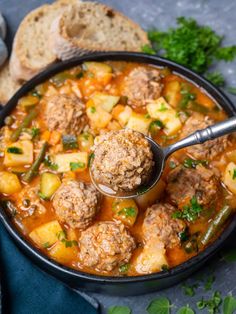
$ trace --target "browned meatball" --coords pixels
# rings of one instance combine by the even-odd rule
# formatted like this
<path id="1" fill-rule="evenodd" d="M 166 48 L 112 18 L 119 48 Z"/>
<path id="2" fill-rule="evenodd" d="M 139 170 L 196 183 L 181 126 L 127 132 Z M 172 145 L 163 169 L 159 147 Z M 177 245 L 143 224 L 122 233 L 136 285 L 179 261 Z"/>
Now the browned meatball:
<path id="1" fill-rule="evenodd" d="M 145 106 L 147 100 L 152 100 L 157 99 L 160 95 L 162 90 L 162 86 L 160 82 L 161 77 L 160 72 L 156 69 L 150 69 L 140 66 L 131 71 L 124 81 L 122 91 L 123 95 L 128 96 L 128 104 L 134 107 L 138 107 Z"/>
<path id="2" fill-rule="evenodd" d="M 46 104 L 45 119 L 47 126 L 50 131 L 56 130 L 65 133 L 69 134 L 80 133 L 84 127 L 86 123 L 86 116 L 84 113 L 85 106 L 79 98 L 74 95 L 57 94 L 49 97 L 45 100 Z"/>
<path id="3" fill-rule="evenodd" d="M 184 222 L 178 219 L 172 219 L 172 215 L 176 209 L 171 205 L 167 203 L 159 203 L 153 205 L 147 209 L 144 220 L 142 228 L 143 233 L 145 241 L 149 241 L 154 237 L 164 243 L 165 247 L 171 248 L 179 244 L 180 240 L 178 234 L 184 230 L 186 226 Z"/>
<path id="4" fill-rule="evenodd" d="M 199 165 L 194 169 L 190 168 L 186 168 L 180 165 L 172 170 L 169 174 L 167 178 L 167 187 L 166 189 L 172 202 L 180 207 L 181 207 L 187 203 L 191 200 L 193 196 L 196 196 L 198 203 L 204 206 L 209 205 L 217 199 L 217 195 L 219 188 L 219 183 L 217 178 L 212 170 Z"/>
<path id="5" fill-rule="evenodd" d="M 84 229 L 90 225 L 98 210 L 99 200 L 99 194 L 95 188 L 92 184 L 87 184 L 71 180 L 71 181 L 64 182 L 56 192 L 53 198 L 53 206 L 58 217 L 60 221 L 67 223 L 70 227 L 75 228 Z"/>
<path id="6" fill-rule="evenodd" d="M 113 270 L 123 264 L 128 263 L 131 257 L 133 251 L 135 247 L 135 243 L 133 238 L 128 232 L 123 224 L 119 222 L 105 221 L 107 222 L 100 222 L 90 227 L 86 230 L 82 232 L 79 243 L 80 249 L 80 253 L 79 255 L 81 262 L 84 265 L 88 267 L 92 267 L 98 271 L 104 271 L 104 272 Z"/>
<path id="7" fill-rule="evenodd" d="M 211 159 L 213 158 L 224 151 L 227 146 L 227 136 L 225 136 L 209 141 L 205 142 L 204 144 L 191 146 L 186 149 L 187 153 L 191 155 L 193 157 L 197 159 Z M 191 116 L 186 122 L 182 130 L 181 137 L 183 138 L 187 136 L 197 130 L 203 129 L 215 123 L 214 122 L 214 121 L 207 116 L 203 116 L 203 115 L 199 113 L 195 113 L 191 115 Z"/>
<path id="8" fill-rule="evenodd" d="M 153 155 L 149 143 L 142 134 L 128 129 L 124 129 L 117 131 L 112 131 L 100 136 L 95 139 L 94 154 L 94 159 L 91 168 L 94 178 L 98 182 L 104 185 L 109 186 L 116 191 L 132 191 L 142 184 L 146 183 L 150 176 L 153 166 Z"/>

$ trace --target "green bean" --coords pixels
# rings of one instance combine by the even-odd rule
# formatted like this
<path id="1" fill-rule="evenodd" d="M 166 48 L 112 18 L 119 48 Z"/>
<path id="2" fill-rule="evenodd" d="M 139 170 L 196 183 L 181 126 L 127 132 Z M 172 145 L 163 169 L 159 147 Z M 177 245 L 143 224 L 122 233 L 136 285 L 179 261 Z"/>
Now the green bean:
<path id="1" fill-rule="evenodd" d="M 200 240 L 200 244 L 204 246 L 207 245 L 214 236 L 220 229 L 226 221 L 233 211 L 233 210 L 230 206 L 226 205 L 216 214 L 216 215 L 210 223 L 208 228 L 207 230 L 202 236 Z"/>
<path id="2" fill-rule="evenodd" d="M 24 181 L 28 183 L 34 178 L 32 177 L 37 176 L 40 165 L 44 159 L 48 145 L 48 143 L 46 142 L 44 142 L 38 155 L 36 159 L 29 170 L 24 174 L 22 178 L 23 180 Z"/>
<path id="3" fill-rule="evenodd" d="M 12 133 L 11 138 L 12 142 L 17 141 L 23 129 L 28 127 L 34 118 L 37 116 L 38 112 L 34 109 L 32 109 L 23 120 L 22 122 L 16 130 Z"/>

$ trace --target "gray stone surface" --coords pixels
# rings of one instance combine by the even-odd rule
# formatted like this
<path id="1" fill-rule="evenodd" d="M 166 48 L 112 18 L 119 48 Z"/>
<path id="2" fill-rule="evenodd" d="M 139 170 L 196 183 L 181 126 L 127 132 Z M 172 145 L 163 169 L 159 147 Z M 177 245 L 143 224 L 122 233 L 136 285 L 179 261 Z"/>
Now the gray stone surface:
<path id="1" fill-rule="evenodd" d="M 224 44 L 231 44 L 236 43 L 235 33 L 236 25 L 236 0 L 230 0 L 165 0 L 159 1 L 153 0 L 103 0 L 102 2 L 108 4 L 121 11 L 139 23 L 145 29 L 152 27 L 157 27 L 162 30 L 175 25 L 175 19 L 179 16 L 193 17 L 203 24 L 209 25 L 219 33 L 225 36 Z M 173 304 L 172 313 L 176 313 L 178 308 L 184 305 L 188 304 L 196 309 L 196 303 L 202 296 L 207 297 L 211 295 L 212 291 L 206 293 L 201 286 L 197 291 L 196 296 L 192 298 L 184 295 L 181 288 L 181 284 L 160 292 L 136 297 L 132 297 L 122 298 L 93 294 L 103 306 L 103 312 L 106 313 L 106 308 L 112 305 L 127 305 L 131 307 L 134 314 L 144 314 L 146 307 L 152 299 L 158 296 L 167 296 Z M 199 272 L 188 279 L 187 283 L 194 283 L 200 277 L 205 279 L 213 272 L 216 276 L 216 280 L 213 286 L 214 290 L 221 291 L 223 296 L 231 293 L 236 296 L 236 289 L 235 285 L 236 273 L 236 263 L 227 263 L 219 256 L 215 257 Z M 0 0 L 0 9 L 6 18 L 8 23 L 8 35 L 7 39 L 8 47 L 11 46 L 13 35 L 25 14 L 37 6 L 46 2 L 42 0 Z M 213 68 L 222 71 L 229 86 L 236 86 L 236 60 L 232 63 L 227 64 L 222 62 Z M 227 246 L 236 248 L 235 238 L 236 234 L 228 241 Z M 232 100 L 236 101 L 236 96 L 229 95 Z M 207 311 L 202 311 L 196 310 L 196 313 L 207 313 Z"/>

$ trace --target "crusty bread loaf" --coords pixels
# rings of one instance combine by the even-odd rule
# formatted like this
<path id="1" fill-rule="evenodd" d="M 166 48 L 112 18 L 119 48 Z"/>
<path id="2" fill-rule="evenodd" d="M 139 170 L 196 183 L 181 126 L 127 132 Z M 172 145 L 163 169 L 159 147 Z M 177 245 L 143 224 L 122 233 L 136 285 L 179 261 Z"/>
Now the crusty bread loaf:
<path id="1" fill-rule="evenodd" d="M 57 57 L 55 53 L 49 49 L 49 31 L 52 21 L 65 10 L 73 4 L 79 2 L 78 0 L 60 0 L 50 5 L 46 4 L 32 11 L 24 18 L 19 27 L 15 36 L 13 46 L 12 54 L 10 60 L 10 73 L 15 80 L 27 80 L 44 69 L 49 65 L 56 61 Z"/>
<path id="2" fill-rule="evenodd" d="M 6 104 L 7 102 L 20 87 L 21 85 L 18 83 L 17 83 L 11 78 L 9 68 L 9 64 L 10 63 L 6 62 L 5 63 L 0 69 L 0 104 Z"/>
<path id="3" fill-rule="evenodd" d="M 94 2 L 81 2 L 78 4 L 72 6 L 69 10 L 65 11 L 53 21 L 51 28 L 51 38 L 50 43 L 54 52 L 58 58 L 63 60 L 83 54 L 90 51 L 140 51 L 141 46 L 149 42 L 146 33 L 135 23 L 119 12 L 103 4 Z"/>

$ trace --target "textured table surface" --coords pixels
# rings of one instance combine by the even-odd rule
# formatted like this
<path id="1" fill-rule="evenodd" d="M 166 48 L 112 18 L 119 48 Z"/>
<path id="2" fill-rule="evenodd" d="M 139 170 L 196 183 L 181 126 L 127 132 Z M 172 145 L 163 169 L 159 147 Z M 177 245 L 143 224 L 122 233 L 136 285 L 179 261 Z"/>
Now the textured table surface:
<path id="1" fill-rule="evenodd" d="M 236 24 L 236 1 L 230 0 L 179 0 L 181 1 L 169 0 L 160 1 L 154 0 L 104 0 L 103 2 L 110 5 L 126 14 L 137 22 L 145 29 L 152 27 L 157 27 L 162 30 L 175 25 L 175 19 L 179 16 L 193 17 L 203 24 L 209 25 L 219 33 L 226 36 L 224 44 L 236 44 L 235 34 Z M 201 287 L 197 289 L 196 295 L 192 298 L 184 295 L 180 284 L 163 291 L 137 297 L 121 298 L 95 294 L 91 295 L 101 302 L 104 313 L 106 308 L 113 305 L 127 305 L 131 307 L 134 314 L 144 314 L 146 307 L 152 299 L 158 296 L 165 296 L 169 298 L 173 304 L 172 313 L 176 313 L 179 307 L 188 304 L 196 309 L 196 303 L 202 296 L 206 297 L 211 295 L 212 291 L 207 292 Z M 216 279 L 213 285 L 213 290 L 221 291 L 223 296 L 231 293 L 236 297 L 236 287 L 235 283 L 236 275 L 236 263 L 231 263 L 225 262 L 219 254 L 212 260 L 199 272 L 190 278 L 187 283 L 195 283 L 199 277 L 206 278 L 212 273 L 216 274 Z M 0 9 L 6 18 L 8 23 L 8 35 L 7 42 L 10 49 L 13 36 L 22 18 L 32 9 L 43 3 L 52 1 L 36 0 L 0 0 Z M 230 64 L 222 63 L 218 64 L 216 68 L 223 72 L 229 86 L 236 86 L 236 61 Z M 227 247 L 236 247 L 235 239 L 236 233 L 226 244 Z M 236 102 L 236 97 L 229 95 L 232 100 Z M 201 311 L 197 310 L 196 313 L 207 313 L 207 311 Z"/>

